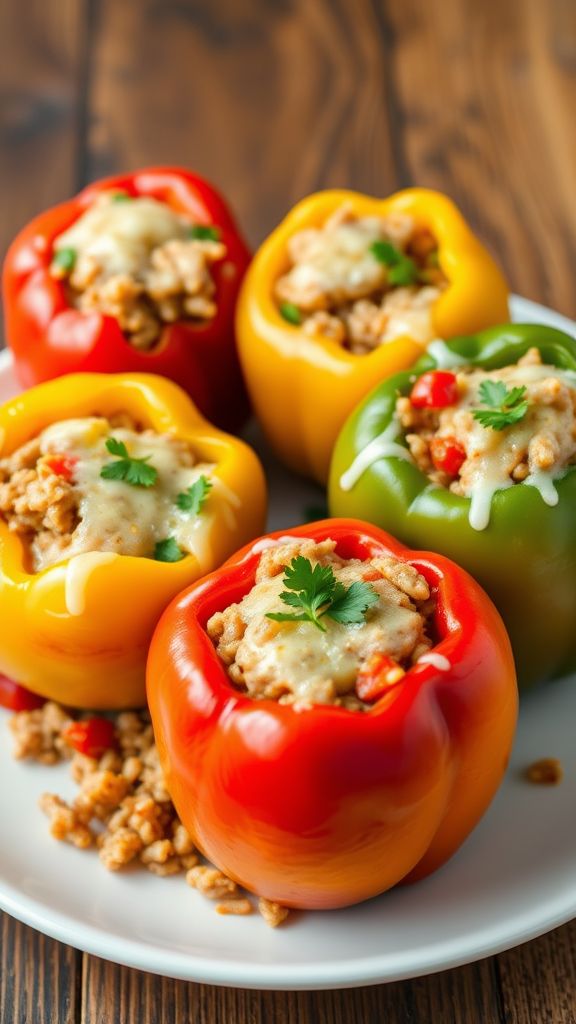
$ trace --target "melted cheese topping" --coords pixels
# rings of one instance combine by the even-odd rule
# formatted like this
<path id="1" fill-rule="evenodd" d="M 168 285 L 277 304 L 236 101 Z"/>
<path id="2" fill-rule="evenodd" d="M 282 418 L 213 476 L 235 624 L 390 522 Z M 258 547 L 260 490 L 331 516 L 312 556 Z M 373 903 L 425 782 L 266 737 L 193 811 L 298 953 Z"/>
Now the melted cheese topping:
<path id="1" fill-rule="evenodd" d="M 299 245 L 296 255 L 298 260 L 285 277 L 286 282 L 304 296 L 308 293 L 312 296 L 319 294 L 325 295 L 330 302 L 335 303 L 364 295 L 382 288 L 386 284 L 387 268 L 369 250 L 373 242 L 383 237 L 382 220 L 376 217 L 365 217 L 334 223 L 329 222 L 321 229 L 310 229 L 300 234 Z M 312 302 L 310 308 L 318 308 L 317 302 Z M 305 297 L 300 302 L 305 309 Z"/>
<path id="2" fill-rule="evenodd" d="M 538 364 L 510 366 L 490 373 L 480 370 L 457 374 L 460 397 L 457 404 L 441 411 L 435 436 L 454 439 L 465 449 L 466 457 L 458 483 L 458 492 L 470 498 L 469 522 L 473 529 L 484 530 L 489 524 L 493 497 L 496 492 L 520 484 L 535 487 L 546 504 L 552 506 L 558 503 L 558 494 L 554 482 L 576 458 L 576 373 L 551 366 Z M 502 380 L 508 388 L 525 386 L 529 409 L 522 420 L 500 431 L 482 425 L 472 414 L 474 409 L 484 408 L 479 392 L 482 381 Z M 409 451 L 398 443 L 403 433 L 396 415 L 390 424 L 360 453 L 339 479 L 343 491 L 351 490 L 369 466 L 382 457 L 395 456 L 413 461 Z M 515 480 L 511 474 L 524 457 L 530 470 L 523 480 Z M 544 445 L 554 455 L 545 464 L 540 453 Z M 441 342 L 436 341 L 434 355 L 442 357 Z M 454 355 L 447 350 L 446 360 Z M 455 365 L 446 361 L 443 366 Z"/>
<path id="3" fill-rule="evenodd" d="M 280 696 L 283 690 L 289 694 L 290 701 L 306 705 L 314 703 L 332 703 L 353 690 L 361 665 L 374 653 L 384 653 L 400 662 L 407 659 L 424 637 L 425 623 L 424 617 L 404 594 L 385 578 L 370 579 L 370 584 L 379 595 L 379 602 L 370 608 L 361 624 L 340 624 L 326 617 L 321 619 L 326 631 L 322 632 L 310 622 L 275 622 L 266 618 L 267 612 L 286 612 L 290 610 L 279 596 L 284 589 L 283 574 L 258 582 L 236 607 L 238 613 L 246 627 L 235 654 L 235 667 L 239 669 L 249 694 L 254 697 Z M 348 563 L 332 565 L 335 577 L 348 587 L 355 580 L 362 580 L 367 564 L 351 559 Z"/>
<path id="4" fill-rule="evenodd" d="M 114 552 L 118 554 L 151 557 L 156 543 L 171 536 L 183 551 L 194 553 L 203 566 L 210 563 L 209 535 L 213 520 L 208 495 L 206 510 L 196 517 L 180 510 L 175 503 L 176 495 L 187 490 L 200 475 L 210 476 L 214 467 L 206 464 L 193 465 L 193 458 L 187 445 L 176 437 L 147 430 L 141 433 L 125 428 L 112 428 L 105 418 L 91 417 L 61 421 L 44 429 L 39 439 L 42 454 L 58 453 L 73 456 L 77 461 L 74 467 L 73 486 L 77 493 L 79 521 L 63 549 L 61 541 L 36 553 L 35 566 L 39 569 L 58 561 L 89 552 Z M 115 460 L 104 445 L 110 435 L 126 445 L 130 456 L 137 458 L 150 457 L 149 464 L 158 471 L 156 484 L 147 488 L 101 477 L 101 469 Z"/>
<path id="5" fill-rule="evenodd" d="M 67 248 L 73 249 L 78 257 L 91 256 L 105 275 L 126 274 L 137 277 L 146 264 L 153 249 L 173 239 L 185 239 L 188 235 L 190 221 L 174 212 L 169 206 L 155 199 L 145 197 L 131 198 L 124 201 L 114 201 L 111 194 L 104 193 L 86 210 L 70 228 L 56 238 L 54 245 L 56 251 Z"/>

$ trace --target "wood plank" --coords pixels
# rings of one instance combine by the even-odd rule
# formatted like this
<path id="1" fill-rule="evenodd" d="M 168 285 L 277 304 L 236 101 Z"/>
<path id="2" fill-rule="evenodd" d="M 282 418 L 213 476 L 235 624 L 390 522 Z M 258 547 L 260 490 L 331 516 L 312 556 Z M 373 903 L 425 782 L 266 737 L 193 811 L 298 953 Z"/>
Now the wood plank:
<path id="1" fill-rule="evenodd" d="M 565 927 L 558 929 L 539 939 L 503 954 L 498 959 L 498 970 L 502 995 L 502 1001 L 507 1024 L 576 1024 L 576 920 Z"/>
<path id="2" fill-rule="evenodd" d="M 94 957 L 86 957 L 81 1020 L 82 1024 L 99 1024 L 103 1020 L 121 1019 L 122 1024 L 171 1024 L 175 1020 L 197 1024 L 297 1024 L 382 1024 L 404 1024 L 408 1021 L 439 1022 L 448 1024 L 503 1024 L 499 1012 L 499 1000 L 493 962 L 489 961 L 412 982 L 328 992 L 286 993 L 228 989 L 177 982 L 112 965 Z"/>
<path id="3" fill-rule="evenodd" d="M 77 1021 L 78 995 L 81 965 L 81 953 L 54 941 L 0 912 L 0 1020 L 5 1024 L 72 1024 Z"/>
<path id="4" fill-rule="evenodd" d="M 352 5 L 343 0 L 297 0 L 292 4 L 272 5 L 263 0 L 242 4 L 224 0 L 217 5 L 168 2 L 149 4 L 145 20 L 138 5 L 102 0 L 95 43 L 93 102 L 93 129 L 90 139 L 89 175 L 97 176 L 119 166 L 137 166 L 162 161 L 188 164 L 218 183 L 231 200 L 252 242 L 258 242 L 298 198 L 320 187 L 349 184 L 365 190 L 390 191 L 399 180 L 389 114 L 393 104 L 387 73 L 387 38 L 381 35 L 371 0 L 358 0 Z"/>
<path id="5" fill-rule="evenodd" d="M 86 43 L 84 35 L 86 0 L 67 0 L 57 3 L 47 3 L 42 0 L 11 1 L 0 4 L 0 180 L 2 187 L 2 215 L 0 219 L 0 254 L 1 258 L 14 234 L 36 213 L 73 193 L 77 187 L 77 170 L 82 142 L 79 130 L 82 107 L 79 94 Z"/>
<path id="6" fill-rule="evenodd" d="M 405 158 L 412 181 L 450 192 L 504 265 L 514 290 L 551 305 L 570 316 L 576 316 L 576 295 L 570 270 L 576 260 L 576 209 L 572 200 L 576 149 L 573 114 L 576 104 L 576 20 L 570 0 L 555 0 L 545 5 L 536 0 L 512 0 L 473 5 L 459 0 L 444 0 L 441 19 L 436 6 L 413 0 L 394 0 L 389 4 L 390 28 L 397 42 L 394 54 L 396 89 L 400 106 L 407 116 L 402 126 Z"/>

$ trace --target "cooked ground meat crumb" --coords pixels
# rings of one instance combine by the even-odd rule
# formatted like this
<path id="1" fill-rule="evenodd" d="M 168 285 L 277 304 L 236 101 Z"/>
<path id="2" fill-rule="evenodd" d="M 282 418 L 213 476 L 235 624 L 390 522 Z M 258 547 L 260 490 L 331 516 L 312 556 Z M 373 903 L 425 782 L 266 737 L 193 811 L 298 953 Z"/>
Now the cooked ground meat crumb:
<path id="1" fill-rule="evenodd" d="M 533 784 L 542 785 L 557 785 L 562 781 L 564 774 L 561 762 L 555 758 L 543 758 L 533 763 L 526 769 L 525 774 L 526 779 Z"/>
<path id="2" fill-rule="evenodd" d="M 305 333 L 330 339 L 357 354 L 367 354 L 377 347 L 405 334 L 425 343 L 434 337 L 431 309 L 448 282 L 438 264 L 438 250 L 436 241 L 428 229 L 419 226 L 407 214 L 391 214 L 385 217 L 372 216 L 358 217 L 346 203 L 336 210 L 322 227 L 305 229 L 293 235 L 288 244 L 289 269 L 276 281 L 274 293 L 281 310 L 284 302 L 296 307 Z M 396 259 L 402 264 L 404 275 L 375 253 L 374 247 L 383 244 L 393 246 Z"/>
<path id="3" fill-rule="evenodd" d="M 40 709 L 15 713 L 9 723 L 14 739 L 14 756 L 49 766 L 70 758 L 72 776 L 79 788 L 77 797 L 69 804 L 55 793 L 45 792 L 40 799 L 40 808 L 48 817 L 51 836 L 82 849 L 97 849 L 102 863 L 108 870 L 117 871 L 137 863 L 159 877 L 185 873 L 186 882 L 207 898 L 218 902 L 215 909 L 221 915 L 243 916 L 252 912 L 255 900 L 227 876 L 204 860 L 178 817 L 166 788 L 148 712 L 122 712 L 114 716 L 116 747 L 106 750 L 98 760 L 73 751 L 66 742 L 65 731 L 73 719 L 66 709 L 53 702 L 47 702 Z M 261 899 L 256 903 L 265 922 L 274 928 L 288 916 L 288 909 Z"/>

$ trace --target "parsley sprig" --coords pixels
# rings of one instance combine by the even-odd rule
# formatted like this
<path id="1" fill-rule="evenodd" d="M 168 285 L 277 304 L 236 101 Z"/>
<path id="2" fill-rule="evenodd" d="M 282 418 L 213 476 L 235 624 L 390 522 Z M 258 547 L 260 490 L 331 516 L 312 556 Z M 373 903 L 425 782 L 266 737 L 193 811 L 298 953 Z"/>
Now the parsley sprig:
<path id="1" fill-rule="evenodd" d="M 370 251 L 377 260 L 388 267 L 388 284 L 395 286 L 404 286 L 414 284 L 418 279 L 419 272 L 415 262 L 390 242 L 382 240 L 375 240 L 370 247 Z"/>
<path id="2" fill-rule="evenodd" d="M 525 416 L 528 409 L 525 386 L 515 387 L 508 390 L 503 381 L 496 381 L 486 380 L 480 385 L 479 392 L 480 401 L 488 408 L 473 410 L 473 417 L 485 427 L 500 431 L 519 421 Z"/>
<path id="3" fill-rule="evenodd" d="M 213 486 L 212 482 L 205 476 L 201 474 L 186 491 L 178 494 L 176 498 L 176 505 L 181 511 L 189 513 L 194 516 L 199 515 L 209 493 Z"/>
<path id="4" fill-rule="evenodd" d="M 124 442 L 120 441 L 115 438 L 111 437 L 106 440 L 106 448 L 110 454 L 117 456 L 117 460 L 104 465 L 99 474 L 103 479 L 122 481 L 133 486 L 144 487 L 152 487 L 156 482 L 158 473 L 155 467 L 148 465 L 151 456 L 140 458 L 131 457 Z"/>
<path id="5" fill-rule="evenodd" d="M 332 568 L 328 566 L 312 565 L 309 559 L 300 555 L 295 557 L 285 571 L 283 582 L 286 589 L 280 595 L 281 600 L 290 607 L 301 610 L 299 614 L 286 612 L 268 613 L 266 617 L 278 622 L 291 621 L 309 621 L 323 632 L 327 631 L 320 620 L 325 616 L 336 622 L 344 624 L 358 624 L 362 623 L 369 608 L 378 602 L 379 596 L 372 586 L 359 580 L 347 588 L 335 578 Z"/>

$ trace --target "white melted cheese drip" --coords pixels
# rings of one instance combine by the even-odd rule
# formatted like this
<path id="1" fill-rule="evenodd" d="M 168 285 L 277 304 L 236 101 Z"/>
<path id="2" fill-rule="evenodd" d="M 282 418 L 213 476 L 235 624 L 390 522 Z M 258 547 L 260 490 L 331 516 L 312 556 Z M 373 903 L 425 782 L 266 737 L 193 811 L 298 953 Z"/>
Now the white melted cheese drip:
<path id="1" fill-rule="evenodd" d="M 78 218 L 72 226 L 56 238 L 54 244 L 55 250 L 69 248 L 75 251 L 77 258 L 90 257 L 96 261 L 100 269 L 105 275 L 126 274 L 137 277 L 147 263 L 153 249 L 173 239 L 185 239 L 188 235 L 190 221 L 174 212 L 168 205 L 155 199 L 146 197 L 130 198 L 125 201 L 113 201 L 113 193 L 104 193 Z"/>
<path id="2" fill-rule="evenodd" d="M 380 458 L 394 456 L 409 462 L 413 461 L 409 450 L 393 439 L 398 436 L 400 429 L 398 420 L 395 416 L 386 429 L 369 443 L 356 457 L 351 465 L 340 477 L 340 486 L 343 491 L 350 491 L 369 467 Z"/>
<path id="3" fill-rule="evenodd" d="M 430 665 L 434 667 L 439 671 L 445 672 L 450 670 L 452 666 L 449 660 L 443 655 L 433 652 L 427 652 L 419 657 L 417 660 L 417 665 Z"/>
<path id="4" fill-rule="evenodd" d="M 439 370 L 447 370 L 468 365 L 470 361 L 457 353 L 452 351 L 443 339 L 434 339 L 427 344 L 426 349 L 427 353 L 431 355 L 436 364 L 435 368 Z"/>
<path id="5" fill-rule="evenodd" d="M 182 551 L 194 554 L 204 570 L 212 562 L 210 535 L 214 525 L 215 513 L 210 507 L 212 493 L 217 497 L 218 507 L 225 506 L 230 526 L 235 525 L 235 513 L 240 500 L 224 483 L 214 476 L 212 463 L 191 465 L 187 446 L 174 436 L 147 431 L 140 434 L 127 428 L 112 428 L 106 419 L 97 417 L 61 421 L 48 427 L 40 436 L 41 453 L 69 454 L 77 459 L 72 481 L 79 494 L 79 522 L 64 550 L 59 546 L 55 552 L 46 551 L 38 567 L 43 568 L 56 561 L 88 553 L 112 552 L 125 555 L 152 557 L 156 543 L 172 536 Z M 158 474 L 155 485 L 147 488 L 101 477 L 102 468 L 118 459 L 106 451 L 105 442 L 110 436 L 126 445 L 130 456 L 137 458 L 151 457 L 148 464 L 156 469 Z M 190 487 L 203 474 L 213 485 L 199 516 L 195 516 L 179 509 L 175 502 L 176 496 Z M 75 563 L 71 577 L 90 561 Z"/>
<path id="6" fill-rule="evenodd" d="M 566 414 L 543 402 L 531 401 L 530 386 L 552 377 L 576 390 L 576 372 L 543 365 L 522 365 L 491 372 L 476 371 L 467 378 L 471 385 L 456 406 L 441 414 L 441 428 L 438 435 L 464 437 L 467 456 L 474 458 L 474 469 L 468 474 L 464 471 L 461 481 L 470 500 L 469 523 L 474 530 L 482 531 L 489 525 L 493 497 L 496 492 L 521 484 L 536 487 L 546 505 L 553 506 L 559 502 L 554 480 L 563 473 L 575 447 L 572 438 L 573 412 Z M 478 392 L 482 380 L 503 380 L 507 387 L 526 386 L 529 408 L 525 418 L 503 431 L 497 431 L 484 427 L 471 416 L 471 409 L 483 408 Z M 340 478 L 340 487 L 345 491 L 351 490 L 366 470 L 380 458 L 394 456 L 411 460 L 409 451 L 394 440 L 401 428 L 395 415 L 387 428 L 367 445 Z M 513 453 L 527 448 L 532 437 L 548 427 L 564 446 L 561 456 L 550 470 L 541 469 L 530 472 L 524 481 L 517 483 L 509 475 L 515 463 Z M 440 368 L 454 368 L 460 365 L 460 357 L 453 359 L 454 354 L 439 340 L 427 346 Z"/>

